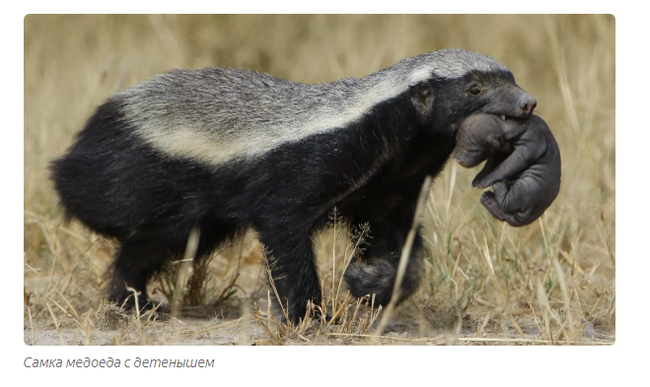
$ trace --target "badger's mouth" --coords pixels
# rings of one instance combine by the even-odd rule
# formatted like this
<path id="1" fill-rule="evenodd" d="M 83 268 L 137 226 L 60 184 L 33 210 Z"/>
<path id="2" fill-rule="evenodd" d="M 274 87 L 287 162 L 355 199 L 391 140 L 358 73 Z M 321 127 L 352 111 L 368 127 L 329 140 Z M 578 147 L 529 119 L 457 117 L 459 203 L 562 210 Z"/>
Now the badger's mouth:
<path id="1" fill-rule="evenodd" d="M 522 117 L 511 116 L 504 114 L 492 114 L 498 117 L 502 120 L 505 121 L 509 120 L 513 120 L 522 119 Z"/>
<path id="2" fill-rule="evenodd" d="M 503 113 L 498 110 L 496 111 L 482 111 L 480 110 L 476 112 L 471 115 L 478 114 L 482 114 L 491 115 L 499 118 L 504 121 L 513 120 L 518 120 L 525 119 L 528 117 L 526 116 L 522 116 L 512 115 L 507 113 Z"/>
<path id="3" fill-rule="evenodd" d="M 526 118 L 524 117 L 512 116 L 504 114 L 492 113 L 487 113 L 497 117 L 501 120 L 503 121 L 518 120 L 522 120 Z"/>

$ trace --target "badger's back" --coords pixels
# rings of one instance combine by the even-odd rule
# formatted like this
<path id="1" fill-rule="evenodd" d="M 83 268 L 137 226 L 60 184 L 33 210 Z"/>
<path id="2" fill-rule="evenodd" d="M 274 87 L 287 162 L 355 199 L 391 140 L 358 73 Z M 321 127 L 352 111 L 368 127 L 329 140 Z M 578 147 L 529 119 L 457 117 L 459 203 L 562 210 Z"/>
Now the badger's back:
<path id="1" fill-rule="evenodd" d="M 450 50 L 406 59 L 389 68 L 360 79 L 350 78 L 327 84 L 310 85 L 291 82 L 250 70 L 209 68 L 200 70 L 177 70 L 160 75 L 111 97 L 92 116 L 67 154 L 52 164 L 53 179 L 66 211 L 100 233 L 120 237 L 139 232 L 171 229 L 210 214 L 228 213 L 228 221 L 239 222 L 257 206 L 260 187 L 274 175 L 269 168 L 259 170 L 259 176 L 246 176 L 252 166 L 273 150 L 299 143 L 313 136 L 328 134 L 330 141 L 344 141 L 336 133 L 350 129 L 378 106 L 402 95 L 413 85 L 433 77 L 457 77 L 481 64 L 487 69 L 504 69 L 499 63 L 474 53 Z M 212 220 L 214 227 L 220 227 L 221 220 Z M 280 171 L 282 180 L 287 180 L 286 171 Z"/>
<path id="2" fill-rule="evenodd" d="M 207 68 L 193 71 L 177 70 L 161 75 L 116 95 L 112 99 L 121 105 L 125 122 L 129 123 L 137 137 L 168 154 L 179 158 L 195 160 L 207 165 L 218 166 L 234 159 L 255 158 L 286 142 L 294 142 L 311 135 L 339 126 L 344 126 L 346 105 L 359 93 L 359 80 L 348 79 L 329 84 L 309 85 L 286 81 L 258 72 L 240 69 Z"/>

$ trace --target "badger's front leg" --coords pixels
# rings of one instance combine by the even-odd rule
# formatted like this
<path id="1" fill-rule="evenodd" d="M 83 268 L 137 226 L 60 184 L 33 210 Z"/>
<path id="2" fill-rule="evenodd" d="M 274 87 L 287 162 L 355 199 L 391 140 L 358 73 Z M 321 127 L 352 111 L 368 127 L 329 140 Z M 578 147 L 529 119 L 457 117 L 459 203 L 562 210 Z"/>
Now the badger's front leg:
<path id="1" fill-rule="evenodd" d="M 348 268 L 345 274 L 346 283 L 353 296 L 362 297 L 368 294 L 375 297 L 374 305 L 387 305 L 391 299 L 403 248 L 412 224 L 416 204 L 417 190 L 407 195 L 400 193 L 392 194 L 366 201 L 353 218 L 353 224 L 368 222 L 370 226 L 370 238 L 361 245 L 364 249 L 359 260 Z M 403 301 L 417 290 L 422 276 L 424 255 L 421 236 L 418 229 L 411 251 L 406 271 L 401 286 L 398 302 Z"/>
<path id="2" fill-rule="evenodd" d="M 282 305 L 282 309 L 292 323 L 298 323 L 300 319 L 304 318 L 307 310 L 307 303 L 312 302 L 316 305 L 320 305 L 322 297 L 316 262 L 308 227 L 298 227 L 294 224 L 284 222 L 284 227 L 279 224 L 275 227 L 264 228 L 260 231 L 260 241 L 265 245 L 267 262 L 270 273 L 269 281 L 277 294 L 278 300 Z"/>

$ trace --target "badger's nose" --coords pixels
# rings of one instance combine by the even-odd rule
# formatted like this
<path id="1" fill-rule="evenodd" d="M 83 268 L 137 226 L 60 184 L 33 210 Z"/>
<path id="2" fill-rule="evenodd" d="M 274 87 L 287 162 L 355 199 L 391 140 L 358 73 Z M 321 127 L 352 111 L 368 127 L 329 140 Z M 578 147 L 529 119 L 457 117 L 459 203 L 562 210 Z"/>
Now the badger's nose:
<path id="1" fill-rule="evenodd" d="M 529 116 L 533 111 L 537 104 L 537 102 L 535 98 L 527 94 L 525 94 L 520 98 L 519 105 L 523 112 L 525 116 Z"/>

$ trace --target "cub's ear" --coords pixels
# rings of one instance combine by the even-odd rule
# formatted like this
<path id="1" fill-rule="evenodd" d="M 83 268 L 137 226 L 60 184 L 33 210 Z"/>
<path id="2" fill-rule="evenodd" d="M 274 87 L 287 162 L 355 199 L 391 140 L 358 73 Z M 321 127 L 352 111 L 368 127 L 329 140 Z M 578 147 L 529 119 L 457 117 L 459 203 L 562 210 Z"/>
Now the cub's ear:
<path id="1" fill-rule="evenodd" d="M 416 110 L 421 118 L 428 118 L 432 114 L 434 98 L 432 86 L 427 83 L 417 83 L 419 84 L 410 85 L 410 95 L 411 101 Z"/>

